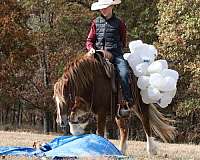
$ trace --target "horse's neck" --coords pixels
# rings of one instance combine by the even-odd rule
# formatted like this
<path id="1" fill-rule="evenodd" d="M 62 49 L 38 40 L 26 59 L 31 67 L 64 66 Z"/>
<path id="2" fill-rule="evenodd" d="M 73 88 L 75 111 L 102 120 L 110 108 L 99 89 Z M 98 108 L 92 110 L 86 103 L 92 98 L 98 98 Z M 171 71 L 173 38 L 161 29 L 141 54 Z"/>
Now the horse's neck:
<path id="1" fill-rule="evenodd" d="M 86 92 L 91 92 L 91 88 L 93 88 L 95 81 L 96 78 L 100 78 L 102 75 L 102 68 L 101 64 L 93 60 L 90 61 L 86 59 L 87 60 L 83 60 L 80 64 L 74 65 L 75 66 L 68 70 L 68 75 L 70 87 L 73 87 L 72 90 L 75 90 L 76 94 L 76 95 L 80 95 L 85 93 Z"/>

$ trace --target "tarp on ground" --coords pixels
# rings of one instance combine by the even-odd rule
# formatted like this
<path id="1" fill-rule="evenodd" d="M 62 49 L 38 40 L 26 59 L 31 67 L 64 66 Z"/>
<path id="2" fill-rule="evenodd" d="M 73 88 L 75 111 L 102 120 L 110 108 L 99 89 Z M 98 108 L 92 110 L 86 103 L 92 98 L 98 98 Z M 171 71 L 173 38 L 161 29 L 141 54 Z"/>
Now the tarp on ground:
<path id="1" fill-rule="evenodd" d="M 15 155 L 28 156 L 35 156 L 42 157 L 44 156 L 53 158 L 56 157 L 79 157 L 100 156 L 113 156 L 118 157 L 122 156 L 122 154 L 111 142 L 104 138 L 94 134 L 85 134 L 87 135 L 73 136 L 61 136 L 54 139 L 50 142 L 43 145 L 40 149 L 36 149 L 29 147 L 0 147 L 0 156 L 4 155 L 17 156 Z"/>

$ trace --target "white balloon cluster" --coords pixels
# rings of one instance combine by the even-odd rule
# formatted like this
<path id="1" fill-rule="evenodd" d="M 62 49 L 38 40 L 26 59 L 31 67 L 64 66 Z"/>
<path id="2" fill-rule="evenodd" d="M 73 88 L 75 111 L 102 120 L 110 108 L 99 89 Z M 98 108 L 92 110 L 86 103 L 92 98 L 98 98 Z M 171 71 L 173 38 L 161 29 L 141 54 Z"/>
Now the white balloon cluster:
<path id="1" fill-rule="evenodd" d="M 153 45 L 149 45 L 144 43 L 140 40 L 136 40 L 129 43 L 130 53 L 126 53 L 124 54 L 124 58 L 126 59 L 133 70 L 134 74 L 138 77 L 137 85 L 141 90 L 140 94 L 141 94 L 143 102 L 147 104 L 153 103 L 157 103 L 160 107 L 164 108 L 168 106 L 172 101 L 172 99 L 175 95 L 176 93 L 176 89 L 177 81 L 179 77 L 179 75 L 177 71 L 170 69 L 168 69 L 168 64 L 166 60 L 158 60 L 154 61 L 157 55 L 157 50 Z"/>

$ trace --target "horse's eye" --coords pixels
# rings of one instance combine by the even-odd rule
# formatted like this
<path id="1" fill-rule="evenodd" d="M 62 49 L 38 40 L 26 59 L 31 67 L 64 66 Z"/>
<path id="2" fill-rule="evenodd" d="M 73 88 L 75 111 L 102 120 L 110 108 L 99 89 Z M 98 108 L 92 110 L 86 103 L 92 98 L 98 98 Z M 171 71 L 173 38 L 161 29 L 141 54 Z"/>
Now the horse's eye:
<path id="1" fill-rule="evenodd" d="M 83 118 L 82 117 L 78 117 L 78 121 L 83 121 Z"/>

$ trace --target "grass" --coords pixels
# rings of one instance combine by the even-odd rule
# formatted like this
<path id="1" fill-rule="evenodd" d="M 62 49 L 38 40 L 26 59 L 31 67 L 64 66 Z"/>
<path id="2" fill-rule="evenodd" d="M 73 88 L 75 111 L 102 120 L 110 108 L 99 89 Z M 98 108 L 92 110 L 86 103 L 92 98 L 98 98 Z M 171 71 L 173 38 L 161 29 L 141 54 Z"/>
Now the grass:
<path id="1" fill-rule="evenodd" d="M 158 155 L 149 157 L 147 154 L 146 149 L 146 144 L 145 142 L 135 141 L 128 141 L 128 146 L 127 155 L 130 157 L 126 159 L 147 160 L 200 160 L 200 145 L 184 144 L 171 144 L 158 142 Z M 32 147 L 32 146 L 34 142 L 38 142 L 43 143 L 48 142 L 55 138 L 55 137 L 59 135 L 55 134 L 48 134 L 50 135 L 32 133 L 28 132 L 16 132 L 0 131 L 0 146 L 23 146 Z M 29 159 L 33 159 L 35 158 L 17 157 L 5 157 L 5 159 L 17 159 L 22 160 Z M 111 140 L 117 147 L 119 143 L 119 141 L 115 140 Z M 4 157 L 0 157 L 1 160 Z M 101 157 L 99 160 L 102 159 Z"/>

